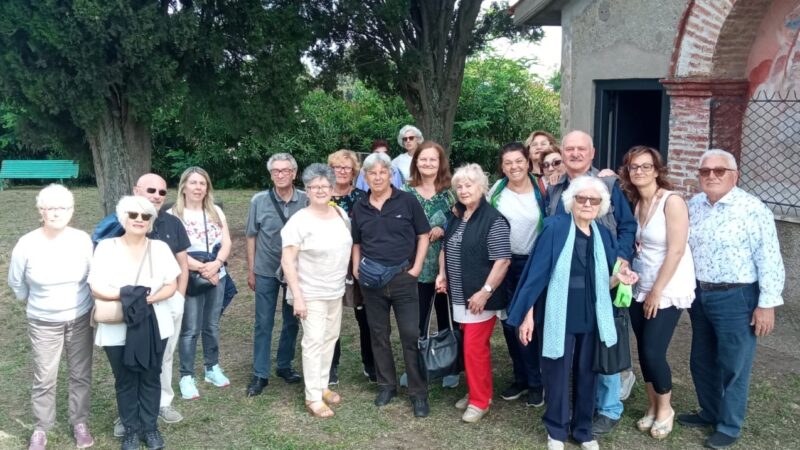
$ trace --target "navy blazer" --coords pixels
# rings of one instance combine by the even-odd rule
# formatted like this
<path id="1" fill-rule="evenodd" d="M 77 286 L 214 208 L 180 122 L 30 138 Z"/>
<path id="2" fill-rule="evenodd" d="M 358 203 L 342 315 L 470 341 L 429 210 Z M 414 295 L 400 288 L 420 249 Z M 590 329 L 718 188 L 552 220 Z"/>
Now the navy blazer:
<path id="1" fill-rule="evenodd" d="M 571 215 L 564 214 L 548 217 L 544 222 L 542 231 L 537 239 L 531 256 L 528 260 L 522 273 L 514 295 L 508 308 L 508 318 L 507 323 L 512 326 L 517 327 L 522 323 L 527 313 L 546 293 L 552 272 L 565 245 L 570 228 L 575 226 Z M 596 221 L 604 247 L 609 268 L 610 274 L 617 259 L 616 240 L 608 229 Z"/>

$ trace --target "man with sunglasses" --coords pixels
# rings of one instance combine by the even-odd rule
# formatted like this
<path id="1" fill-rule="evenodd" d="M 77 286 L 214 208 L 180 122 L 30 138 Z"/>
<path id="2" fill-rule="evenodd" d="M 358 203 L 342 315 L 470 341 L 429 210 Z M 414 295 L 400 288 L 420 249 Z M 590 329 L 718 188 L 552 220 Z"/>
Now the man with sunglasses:
<path id="1" fill-rule="evenodd" d="M 615 177 L 601 177 L 600 171 L 592 166 L 595 151 L 591 135 L 581 131 L 575 130 L 566 134 L 562 140 L 561 153 L 565 173 L 558 182 L 548 187 L 548 193 L 545 203 L 545 210 L 548 216 L 566 214 L 561 197 L 572 179 L 584 175 L 598 177 L 604 182 L 611 195 L 611 205 L 607 214 L 595 220 L 607 227 L 617 239 L 617 260 L 627 265 L 632 259 L 637 223 L 629 204 Z M 632 371 L 626 371 L 621 374 L 609 375 L 599 375 L 597 388 L 596 413 L 593 423 L 593 435 L 598 436 L 610 433 L 619 423 L 624 407 L 622 403 L 629 395 L 635 381 Z M 615 309 L 616 313 L 627 313 Z"/>
<path id="2" fill-rule="evenodd" d="M 689 243 L 695 263 L 695 272 L 697 281 L 696 298 L 690 310 L 693 334 L 690 361 L 690 367 L 700 409 L 695 413 L 677 415 L 682 426 L 702 428 L 709 427 L 715 429 L 704 444 L 710 448 L 725 448 L 734 444 L 739 437 L 747 408 L 750 375 L 758 337 L 769 335 L 774 329 L 774 308 L 783 304 L 782 293 L 785 275 L 773 214 L 760 200 L 736 186 L 739 175 L 735 158 L 725 150 L 713 149 L 704 153 L 700 160 L 698 174 L 701 191 L 688 202 L 690 223 Z"/>

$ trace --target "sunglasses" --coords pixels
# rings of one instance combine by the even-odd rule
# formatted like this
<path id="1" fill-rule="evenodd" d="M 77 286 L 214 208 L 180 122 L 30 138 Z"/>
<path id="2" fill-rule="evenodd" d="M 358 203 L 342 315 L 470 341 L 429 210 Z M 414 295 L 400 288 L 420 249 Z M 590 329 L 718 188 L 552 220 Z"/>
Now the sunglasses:
<path id="1" fill-rule="evenodd" d="M 737 170 L 721 167 L 717 167 L 715 168 L 699 168 L 698 172 L 700 176 L 705 178 L 710 176 L 712 171 L 716 177 L 719 178 L 723 177 L 728 170 L 734 172 Z"/>
<path id="2" fill-rule="evenodd" d="M 412 136 L 408 137 L 404 137 L 403 136 L 402 141 L 405 142 L 411 141 L 416 139 L 416 136 Z"/>
<path id="3" fill-rule="evenodd" d="M 159 190 L 155 188 L 150 187 L 145 189 L 148 194 L 154 194 L 157 192 L 160 196 L 165 197 L 167 194 L 167 190 L 163 189 Z"/>
<path id="4" fill-rule="evenodd" d="M 545 162 L 541 164 L 542 169 L 556 168 L 561 165 L 563 161 L 561 160 L 555 160 L 551 162 Z"/>
<path id="5" fill-rule="evenodd" d="M 579 203 L 577 204 L 584 205 L 587 201 L 593 206 L 597 206 L 601 204 L 602 200 L 601 198 L 589 197 L 587 196 L 577 195 L 573 198 Z"/>
<path id="6" fill-rule="evenodd" d="M 143 221 L 148 221 L 154 216 L 151 214 L 145 213 L 133 212 L 129 211 L 128 213 L 127 211 L 128 218 L 131 220 L 136 220 L 140 215 Z"/>

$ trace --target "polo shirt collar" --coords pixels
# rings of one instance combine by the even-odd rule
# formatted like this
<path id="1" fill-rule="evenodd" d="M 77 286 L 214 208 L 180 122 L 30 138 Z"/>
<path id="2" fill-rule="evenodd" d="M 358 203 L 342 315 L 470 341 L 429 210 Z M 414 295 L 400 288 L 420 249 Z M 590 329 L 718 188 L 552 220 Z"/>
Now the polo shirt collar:
<path id="1" fill-rule="evenodd" d="M 287 202 L 284 201 L 282 197 L 278 194 L 274 186 L 271 190 L 275 193 L 276 198 L 279 202 L 286 203 L 291 203 L 296 202 L 300 199 L 298 190 L 296 187 L 292 186 L 292 195 L 291 199 Z"/>

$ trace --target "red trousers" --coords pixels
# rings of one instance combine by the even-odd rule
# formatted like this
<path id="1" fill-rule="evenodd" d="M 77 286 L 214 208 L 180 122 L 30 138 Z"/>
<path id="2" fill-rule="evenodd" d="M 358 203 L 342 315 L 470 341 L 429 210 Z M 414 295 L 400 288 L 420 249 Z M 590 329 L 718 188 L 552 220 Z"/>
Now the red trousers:
<path id="1" fill-rule="evenodd" d="M 464 361 L 469 398 L 469 404 L 481 409 L 485 409 L 489 407 L 493 392 L 490 340 L 497 317 L 495 316 L 486 321 L 477 323 L 460 324 L 463 334 Z"/>

